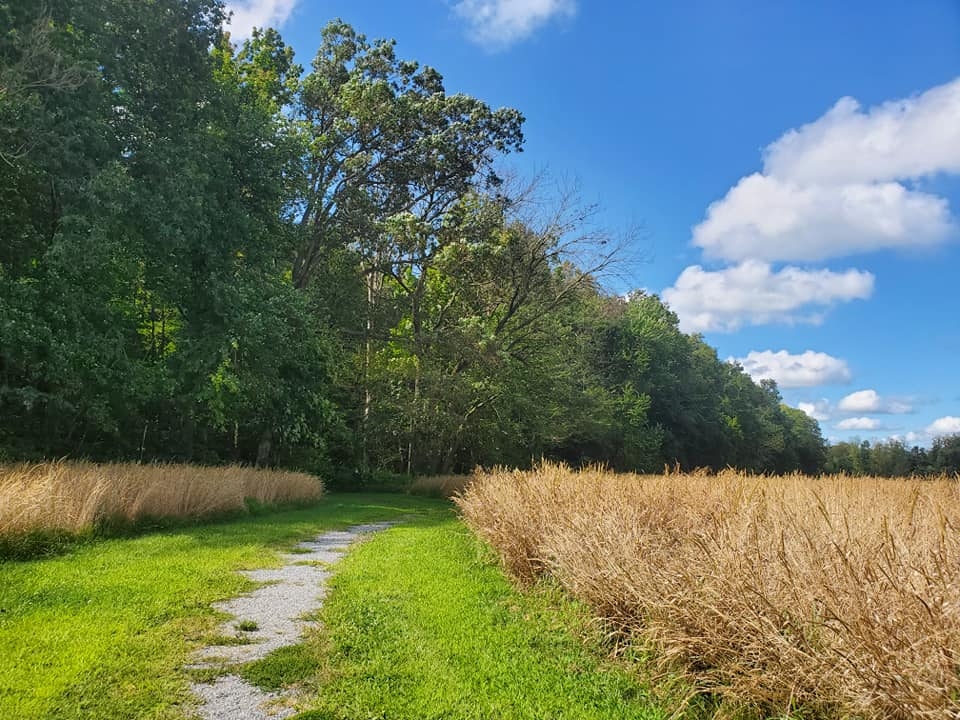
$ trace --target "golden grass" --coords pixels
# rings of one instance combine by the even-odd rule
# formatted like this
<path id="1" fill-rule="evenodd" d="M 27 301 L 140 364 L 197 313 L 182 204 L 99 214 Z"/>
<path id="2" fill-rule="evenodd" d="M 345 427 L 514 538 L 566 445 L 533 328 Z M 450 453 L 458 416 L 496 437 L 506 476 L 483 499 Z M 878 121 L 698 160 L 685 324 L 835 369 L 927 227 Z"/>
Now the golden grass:
<path id="1" fill-rule="evenodd" d="M 44 463 L 0 466 L 0 536 L 50 530 L 81 531 L 103 520 L 136 520 L 147 517 L 197 517 L 245 509 L 245 498 L 251 498 L 262 505 L 319 499 L 324 487 L 317 478 L 301 473 L 258 469 L 237 466 L 208 467 L 174 464 L 101 464 L 59 461 Z"/>
<path id="2" fill-rule="evenodd" d="M 410 494 L 436 497 L 451 498 L 464 492 L 472 476 L 468 475 L 440 475 L 438 476 L 427 476 L 417 477 L 412 483 L 409 490 Z"/>
<path id="3" fill-rule="evenodd" d="M 957 479 L 899 480 L 843 477 L 750 477 L 727 471 L 718 475 L 635 476 L 544 465 L 530 472 L 480 472 L 457 502 L 467 522 L 497 549 L 507 569 L 524 582 L 549 574 L 594 610 L 620 638 L 654 648 L 664 667 L 683 670 L 701 690 L 722 696 L 724 711 L 793 712 L 832 717 L 895 718 L 960 717 L 960 494 Z"/>

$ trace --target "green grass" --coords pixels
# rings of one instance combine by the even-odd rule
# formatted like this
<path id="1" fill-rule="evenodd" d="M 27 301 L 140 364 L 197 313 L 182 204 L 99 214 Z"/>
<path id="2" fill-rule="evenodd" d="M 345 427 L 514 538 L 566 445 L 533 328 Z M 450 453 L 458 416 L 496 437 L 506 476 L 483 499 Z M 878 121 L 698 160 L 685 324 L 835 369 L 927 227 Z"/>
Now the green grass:
<path id="1" fill-rule="evenodd" d="M 313 680 L 321 670 L 323 664 L 316 651 L 316 647 L 307 643 L 279 648 L 266 657 L 244 666 L 240 674 L 245 680 L 268 691 L 276 691 L 296 685 L 307 683 Z"/>
<path id="2" fill-rule="evenodd" d="M 650 700 L 643 688 L 623 669 L 605 661 L 598 643 L 583 642 L 588 630 L 585 610 L 552 591 L 517 592 L 490 562 L 473 536 L 451 515 L 394 528 L 371 539 L 338 564 L 321 616 L 324 628 L 311 635 L 304 645 L 283 650 L 246 668 L 245 677 L 269 689 L 298 682 L 306 691 L 299 720 L 421 719 L 476 720 L 491 718 L 532 719 L 653 718 L 666 716 Z"/>
<path id="3" fill-rule="evenodd" d="M 236 573 L 237 569 L 268 566 L 277 562 L 277 551 L 326 529 L 421 512 L 447 512 L 445 504 L 400 496 L 331 495 L 314 507 L 223 523 L 170 529 L 138 537 L 97 541 L 76 546 L 65 555 L 26 562 L 0 562 L 0 718 L 98 719 L 181 718 L 187 713 L 189 675 L 181 669 L 192 651 L 216 635 L 219 620 L 210 603 L 250 589 L 253 584 Z"/>

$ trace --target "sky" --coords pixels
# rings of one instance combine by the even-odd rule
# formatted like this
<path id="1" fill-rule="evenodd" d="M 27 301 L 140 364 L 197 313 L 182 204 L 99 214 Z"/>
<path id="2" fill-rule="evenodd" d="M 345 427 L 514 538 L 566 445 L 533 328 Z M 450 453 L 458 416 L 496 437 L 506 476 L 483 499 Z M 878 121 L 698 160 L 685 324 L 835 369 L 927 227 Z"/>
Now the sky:
<path id="1" fill-rule="evenodd" d="M 439 69 L 449 91 L 472 94 L 494 107 L 513 106 L 525 114 L 525 150 L 505 163 L 522 175 L 575 179 L 585 200 L 599 204 L 598 221 L 615 233 L 638 227 L 629 256 L 637 260 L 613 280 L 618 293 L 640 288 L 659 294 L 679 316 L 682 330 L 701 333 L 723 359 L 737 360 L 755 379 L 774 378 L 786 402 L 818 419 L 825 437 L 834 441 L 902 439 L 909 444 L 927 445 L 934 436 L 960 433 L 960 0 L 783 0 L 686 0 L 633 3 L 604 0 L 415 0 L 396 2 L 322 0 L 231 0 L 233 36 L 242 38 L 254 25 L 276 27 L 307 67 L 327 21 L 340 17 L 371 38 L 395 38 L 398 55 Z"/>

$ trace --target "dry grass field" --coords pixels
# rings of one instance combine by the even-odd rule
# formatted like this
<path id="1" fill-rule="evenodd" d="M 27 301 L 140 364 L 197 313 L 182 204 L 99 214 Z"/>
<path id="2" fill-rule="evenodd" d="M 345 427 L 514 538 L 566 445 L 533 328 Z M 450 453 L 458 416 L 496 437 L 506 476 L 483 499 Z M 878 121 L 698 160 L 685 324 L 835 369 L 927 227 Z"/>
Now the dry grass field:
<path id="1" fill-rule="evenodd" d="M 457 501 L 467 522 L 498 551 L 506 568 L 520 581 L 531 582 L 547 574 L 589 605 L 619 640 L 652 651 L 666 670 L 683 673 L 703 692 L 722 698 L 721 714 L 753 713 L 866 718 L 954 718 L 960 715 L 960 496 L 957 478 L 906 480 L 842 477 L 752 477 L 739 474 L 641 476 L 612 474 L 596 469 L 575 472 L 560 466 L 544 465 L 530 472 L 496 471 L 478 474 Z"/>
<path id="2" fill-rule="evenodd" d="M 306 474 L 235 466 L 211 467 L 171 464 L 140 465 L 136 464 L 101 464 L 62 461 L 47 463 L 0 466 L 0 536 L 40 531 L 81 531 L 103 521 L 115 520 L 134 521 L 144 518 L 177 517 L 197 517 L 244 509 L 246 497 L 264 505 L 291 502 L 304 502 L 319 498 L 324 487 L 317 478 Z"/>

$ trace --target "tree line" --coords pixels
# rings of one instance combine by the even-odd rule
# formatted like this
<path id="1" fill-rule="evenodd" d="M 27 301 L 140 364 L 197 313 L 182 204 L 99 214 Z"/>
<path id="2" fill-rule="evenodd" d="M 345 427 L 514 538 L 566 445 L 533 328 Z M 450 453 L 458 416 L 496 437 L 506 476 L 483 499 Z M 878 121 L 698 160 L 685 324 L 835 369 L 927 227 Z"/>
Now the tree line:
<path id="1" fill-rule="evenodd" d="M 871 443 L 867 441 L 837 442 L 828 447 L 823 470 L 832 473 L 844 473 L 850 475 L 869 475 L 887 477 L 922 476 L 960 473 L 960 435 L 934 438 L 929 448 L 916 445 L 911 446 L 899 438 Z"/>
<path id="2" fill-rule="evenodd" d="M 542 457 L 635 470 L 730 466 L 759 472 L 820 471 L 831 458 L 815 420 L 783 404 L 774 382 L 755 383 L 737 365 L 721 361 L 701 337 L 680 332 L 676 315 L 652 293 L 616 294 L 604 289 L 603 274 L 616 259 L 616 240 L 591 228 L 589 211 L 573 197 L 502 177 L 500 160 L 523 148 L 522 114 L 447 91 L 437 70 L 398 57 L 392 40 L 369 40 L 341 20 L 326 25 L 314 60 L 304 69 L 276 30 L 258 30 L 238 45 L 224 31 L 225 10 L 221 0 L 0 0 L 0 446 L 0 459 L 69 456 L 109 459 L 266 463 L 309 469 L 348 486 L 379 473 L 448 473 L 497 464 L 524 466 Z"/>

